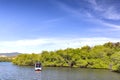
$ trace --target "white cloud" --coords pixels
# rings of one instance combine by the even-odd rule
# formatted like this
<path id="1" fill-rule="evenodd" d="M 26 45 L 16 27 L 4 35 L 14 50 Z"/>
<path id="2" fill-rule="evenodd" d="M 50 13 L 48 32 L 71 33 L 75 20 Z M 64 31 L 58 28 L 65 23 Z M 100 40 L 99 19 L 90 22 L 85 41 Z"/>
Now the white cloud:
<path id="1" fill-rule="evenodd" d="M 64 17 L 58 17 L 60 18 L 55 18 L 43 21 L 42 23 L 46 23 L 46 24 L 59 21 L 64 19 Z"/>
<path id="2" fill-rule="evenodd" d="M 102 24 L 103 24 L 112 28 L 114 28 L 111 30 L 115 31 L 120 30 L 120 25 L 117 25 L 108 23 L 102 22 Z"/>
<path id="3" fill-rule="evenodd" d="M 110 31 L 119 31 L 120 29 L 120 25 L 118 25 L 106 22 L 96 18 L 92 17 L 94 19 L 91 21 L 96 21 L 96 22 L 101 24 L 102 25 L 107 26 L 105 27 L 109 27 L 111 28 L 107 30 Z M 103 30 L 103 29 L 102 28 L 102 30 Z"/>
<path id="4" fill-rule="evenodd" d="M 97 5 L 96 0 L 86 0 L 89 1 L 91 4 L 96 5 Z"/>
<path id="5" fill-rule="evenodd" d="M 105 30 L 106 32 L 106 30 L 109 31 L 119 31 L 120 29 L 120 25 L 115 24 L 111 23 L 109 23 L 98 18 L 97 18 L 90 13 L 88 11 L 86 14 L 88 18 L 89 16 L 89 19 L 85 20 L 93 23 L 96 23 L 103 26 L 108 27 L 109 28 L 104 29 L 106 28 L 102 29 L 104 28 L 98 28 L 94 29 L 96 28 L 92 29 L 93 32 L 94 30 L 100 32 Z"/>
<path id="6" fill-rule="evenodd" d="M 66 16 L 77 16 L 78 17 L 83 16 L 80 11 L 80 9 L 77 9 L 66 4 L 58 1 L 56 3 L 58 7 L 65 11 L 69 13 L 70 14 Z"/>
<path id="7" fill-rule="evenodd" d="M 85 0 L 88 1 L 91 5 L 92 3 L 92 8 L 93 8 L 98 11 L 104 11 L 106 9 L 101 7 L 103 6 L 101 5 L 97 5 L 99 4 L 95 1 L 97 0 Z"/>
<path id="8" fill-rule="evenodd" d="M 120 13 L 116 11 L 119 10 L 114 6 L 116 5 L 110 5 L 98 4 L 96 1 L 98 0 L 88 0 L 89 3 L 92 4 L 92 8 L 100 13 L 98 14 L 101 15 L 103 18 L 113 20 L 120 20 Z"/>
<path id="9" fill-rule="evenodd" d="M 11 41 L 4 41 L 0 42 L 0 46 L 6 45 L 10 47 L 11 46 L 33 46 L 40 45 L 46 43 L 46 40 L 42 39 L 38 39 L 34 40 L 25 40 Z"/>
<path id="10" fill-rule="evenodd" d="M 99 15 L 104 19 L 119 20 L 120 19 L 120 15 L 116 10 L 115 6 L 111 5 L 110 7 L 108 6 L 105 7 L 103 4 L 99 4 L 98 5 L 97 0 L 85 0 L 88 1 L 91 5 L 92 3 L 92 7 L 95 11 L 99 12 Z M 91 12 L 86 12 L 86 16 L 89 17 L 85 19 L 88 21 L 91 21 L 96 23 L 96 22 L 101 25 L 103 25 L 107 27 L 109 27 L 111 28 L 106 30 L 110 31 L 116 31 L 120 30 L 120 26 L 118 25 L 106 22 L 101 19 L 97 18 L 90 13 Z M 63 3 L 59 2 L 58 3 L 59 7 L 71 13 L 72 14 L 77 15 L 75 16 L 80 17 L 82 15 L 83 17 L 82 13 L 81 15 L 79 10 L 76 10 Z M 99 31 L 99 32 L 103 30 L 104 32 L 103 28 L 102 30 L 98 29 L 96 30 Z"/>
<path id="11" fill-rule="evenodd" d="M 99 37 L 101 38 L 79 38 L 71 39 L 73 38 L 65 39 L 59 39 L 55 38 L 45 39 L 40 39 L 30 40 L 26 40 L 10 41 L 4 41 L 0 42 L 0 52 L 14 52 L 29 53 L 34 53 L 32 52 L 38 53 L 44 50 L 53 50 L 64 49 L 69 47 L 70 49 L 70 47 L 73 48 L 77 48 L 87 45 L 92 46 L 96 45 L 103 44 L 110 41 L 113 42 L 120 42 L 120 39 L 105 38 Z"/>
<path id="12" fill-rule="evenodd" d="M 113 20 L 120 20 L 120 13 L 117 12 L 115 8 L 116 7 L 111 6 L 113 7 L 109 7 L 105 12 L 103 15 L 105 18 Z"/>

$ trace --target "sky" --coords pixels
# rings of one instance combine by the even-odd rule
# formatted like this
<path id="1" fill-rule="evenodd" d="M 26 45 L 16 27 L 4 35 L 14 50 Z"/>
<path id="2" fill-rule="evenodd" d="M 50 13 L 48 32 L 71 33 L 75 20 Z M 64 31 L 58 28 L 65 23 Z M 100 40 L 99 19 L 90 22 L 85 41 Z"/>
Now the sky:
<path id="1" fill-rule="evenodd" d="M 29 53 L 39 53 L 44 50 L 52 51 L 60 49 L 71 48 L 79 48 L 83 46 L 87 45 L 91 46 L 105 44 L 103 43 L 110 42 L 120 42 L 120 0 L 0 0 L 0 53 L 12 52 Z"/>

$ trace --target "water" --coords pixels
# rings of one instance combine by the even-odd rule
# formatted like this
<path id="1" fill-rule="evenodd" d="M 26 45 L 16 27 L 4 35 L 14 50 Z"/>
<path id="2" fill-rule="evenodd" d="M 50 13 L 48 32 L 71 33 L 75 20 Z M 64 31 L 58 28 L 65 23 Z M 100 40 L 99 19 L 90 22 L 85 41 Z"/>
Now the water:
<path id="1" fill-rule="evenodd" d="M 40 72 L 36 72 L 34 71 L 34 67 L 27 67 L 29 66 L 23 67 L 18 66 L 11 64 L 13 63 L 5 62 L 0 62 L 0 80 L 120 80 L 120 73 L 110 72 L 112 71 L 107 70 L 91 69 L 85 69 L 75 68 L 71 68 L 55 67 L 44 67 L 42 71 Z"/>

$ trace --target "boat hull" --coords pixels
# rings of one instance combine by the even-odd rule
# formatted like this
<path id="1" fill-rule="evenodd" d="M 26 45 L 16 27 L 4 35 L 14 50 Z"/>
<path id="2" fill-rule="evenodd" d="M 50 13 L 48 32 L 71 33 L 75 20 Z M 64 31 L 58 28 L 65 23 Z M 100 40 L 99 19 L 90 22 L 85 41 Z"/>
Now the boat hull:
<path id="1" fill-rule="evenodd" d="M 35 71 L 42 71 L 42 68 L 35 68 Z"/>

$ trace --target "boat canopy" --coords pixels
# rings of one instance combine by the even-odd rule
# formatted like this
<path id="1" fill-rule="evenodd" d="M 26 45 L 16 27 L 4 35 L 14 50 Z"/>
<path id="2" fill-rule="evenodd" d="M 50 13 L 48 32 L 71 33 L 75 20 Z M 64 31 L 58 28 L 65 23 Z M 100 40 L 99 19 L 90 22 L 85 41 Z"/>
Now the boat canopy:
<path id="1" fill-rule="evenodd" d="M 38 61 L 35 65 L 36 69 L 38 67 L 41 67 L 41 63 L 39 62 Z"/>

